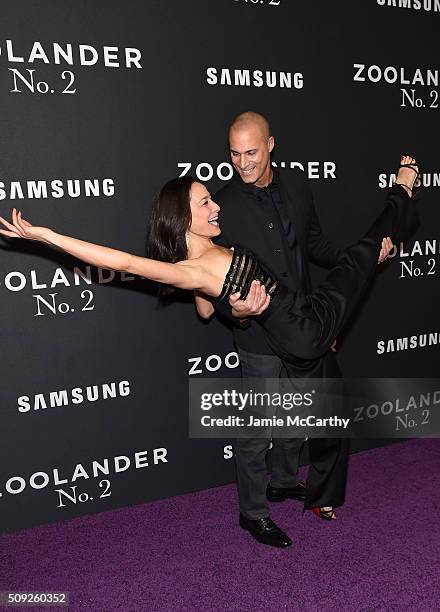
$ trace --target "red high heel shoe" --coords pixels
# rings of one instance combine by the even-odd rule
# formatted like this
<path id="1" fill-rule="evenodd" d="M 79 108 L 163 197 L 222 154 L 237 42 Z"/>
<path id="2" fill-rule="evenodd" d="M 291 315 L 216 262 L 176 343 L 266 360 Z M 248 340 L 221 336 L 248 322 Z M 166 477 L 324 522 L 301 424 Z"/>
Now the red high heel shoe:
<path id="1" fill-rule="evenodd" d="M 314 507 L 310 509 L 318 518 L 329 521 L 337 519 L 333 508 L 329 510 L 324 510 L 323 508 L 319 507 Z"/>

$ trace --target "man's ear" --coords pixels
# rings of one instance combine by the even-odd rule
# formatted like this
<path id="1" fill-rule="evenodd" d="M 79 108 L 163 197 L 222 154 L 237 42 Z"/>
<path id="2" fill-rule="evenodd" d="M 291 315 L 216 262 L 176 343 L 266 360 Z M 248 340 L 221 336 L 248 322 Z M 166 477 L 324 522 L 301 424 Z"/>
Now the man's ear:
<path id="1" fill-rule="evenodd" d="M 270 136 L 268 142 L 268 146 L 269 154 L 273 150 L 275 145 L 275 141 L 273 136 Z"/>

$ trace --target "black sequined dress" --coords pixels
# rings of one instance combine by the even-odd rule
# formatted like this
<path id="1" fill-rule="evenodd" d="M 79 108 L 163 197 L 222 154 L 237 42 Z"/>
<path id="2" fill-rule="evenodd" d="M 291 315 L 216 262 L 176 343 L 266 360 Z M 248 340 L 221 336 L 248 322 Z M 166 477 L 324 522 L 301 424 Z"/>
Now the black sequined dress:
<path id="1" fill-rule="evenodd" d="M 278 283 L 277 279 L 264 269 L 252 253 L 247 250 L 235 247 L 230 267 L 226 275 L 221 294 L 217 299 L 225 303 L 233 293 L 240 292 L 242 300 L 246 299 L 252 282 L 257 279 L 261 284 L 265 286 L 267 294 L 274 296 Z"/>

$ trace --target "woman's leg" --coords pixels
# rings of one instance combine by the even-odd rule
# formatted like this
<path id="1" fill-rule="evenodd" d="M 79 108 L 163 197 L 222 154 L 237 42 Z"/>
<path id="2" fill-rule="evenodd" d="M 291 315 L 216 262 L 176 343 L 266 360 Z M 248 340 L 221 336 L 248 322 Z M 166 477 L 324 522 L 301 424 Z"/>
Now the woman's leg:
<path id="1" fill-rule="evenodd" d="M 391 236 L 396 243 L 415 228 L 418 219 L 414 205 L 403 187 L 396 187 L 389 191 L 386 208 L 371 226 L 364 239 L 348 250 L 337 267 L 330 272 L 326 279 L 310 297 L 300 292 L 295 293 L 284 290 L 261 320 L 272 341 L 272 346 L 288 364 L 289 375 L 294 378 L 324 377 L 337 378 L 339 373 L 327 369 L 325 355 L 340 330 L 356 307 L 377 264 L 381 241 L 384 236 Z M 305 504 L 305 508 L 331 508 L 344 504 L 349 440 L 309 438 L 310 465 Z"/>
<path id="2" fill-rule="evenodd" d="M 308 295 L 302 290 L 290 291 L 283 287 L 279 287 L 279 293 L 265 312 L 255 319 L 266 329 L 271 347 L 283 360 L 295 361 L 305 377 L 317 359 L 328 351 L 331 345 L 358 305 L 376 269 L 382 238 L 389 235 L 395 243 L 408 235 L 417 226 L 418 218 L 414 203 L 402 186 L 395 186 L 389 192 L 385 208 L 372 225 L 363 239 L 353 246 L 346 249 L 337 266 L 330 271 L 326 278 L 312 294 Z"/>
<path id="3" fill-rule="evenodd" d="M 348 439 L 332 438 L 315 438 L 309 437 L 307 443 L 309 454 L 309 468 L 306 486 L 306 497 L 304 505 L 304 509 L 318 508 L 331 510 L 335 507 L 340 506 L 344 503 L 347 473 L 347 463 L 349 443 Z M 334 354 L 331 350 L 324 356 L 316 361 L 310 385 L 313 386 L 313 378 L 319 378 L 328 380 L 341 378 L 342 374 Z M 286 363 L 285 367 L 293 381 L 298 378 L 298 369 L 293 363 Z M 343 397 L 339 397 L 338 403 L 343 401 Z M 335 408 L 340 408 L 339 403 Z M 314 415 L 320 416 L 319 412 Z"/>
<path id="4" fill-rule="evenodd" d="M 349 444 L 349 440 L 337 438 L 308 438 L 310 465 L 306 488 L 306 498 L 304 506 L 307 510 L 313 508 L 335 507 L 343 505 L 345 498 L 345 493 L 347 474 L 347 463 Z"/>

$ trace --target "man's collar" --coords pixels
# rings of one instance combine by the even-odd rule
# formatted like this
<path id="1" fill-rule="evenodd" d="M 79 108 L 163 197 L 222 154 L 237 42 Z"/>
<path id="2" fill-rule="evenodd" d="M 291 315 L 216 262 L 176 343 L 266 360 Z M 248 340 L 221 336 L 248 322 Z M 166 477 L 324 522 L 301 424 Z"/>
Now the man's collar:
<path id="1" fill-rule="evenodd" d="M 279 186 L 279 172 L 274 168 L 272 168 L 272 180 L 267 187 L 257 187 L 255 184 L 245 183 L 237 172 L 234 169 L 234 174 L 233 178 L 238 188 L 246 192 L 256 196 L 260 196 L 263 189 L 267 189 L 271 187 Z"/>
<path id="2" fill-rule="evenodd" d="M 279 171 L 274 168 L 272 168 L 273 176 L 272 180 L 270 184 L 272 186 L 279 186 Z"/>

